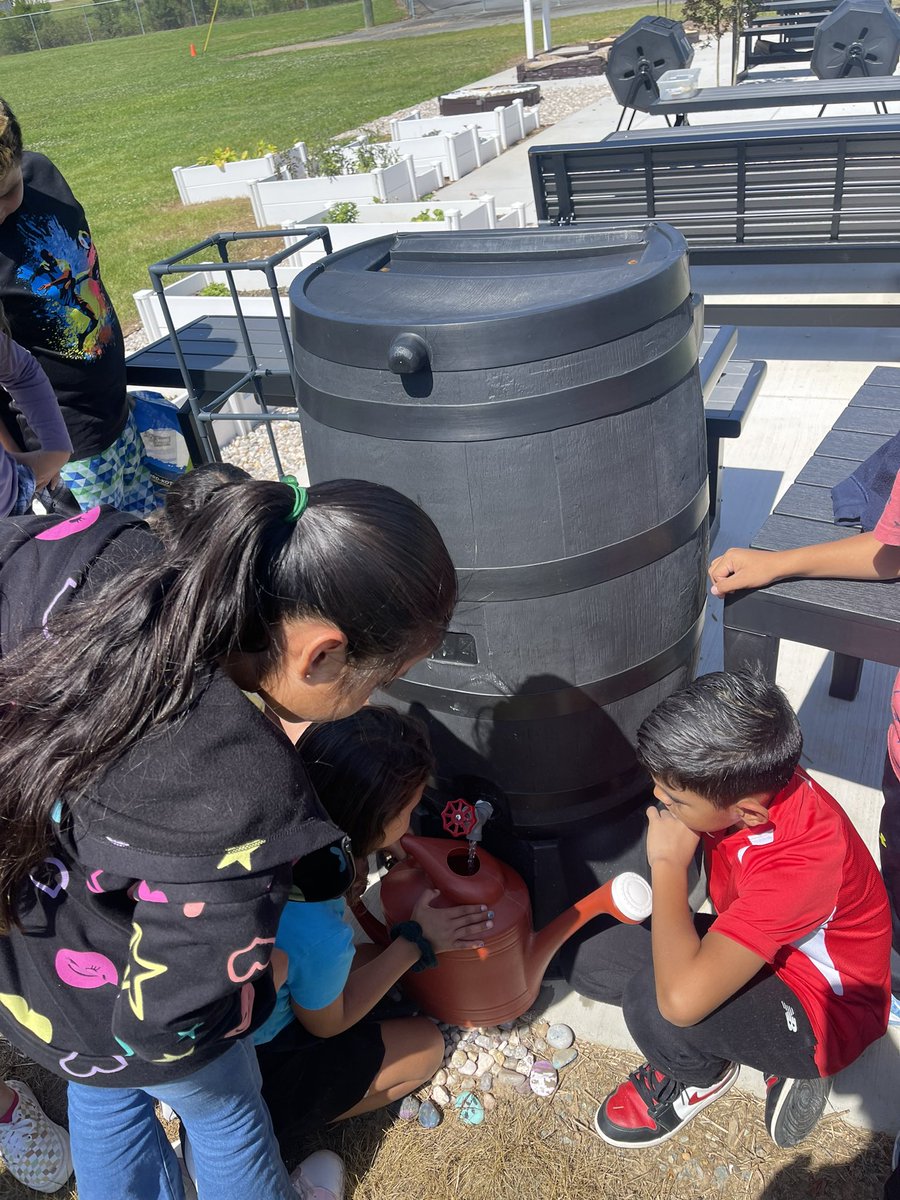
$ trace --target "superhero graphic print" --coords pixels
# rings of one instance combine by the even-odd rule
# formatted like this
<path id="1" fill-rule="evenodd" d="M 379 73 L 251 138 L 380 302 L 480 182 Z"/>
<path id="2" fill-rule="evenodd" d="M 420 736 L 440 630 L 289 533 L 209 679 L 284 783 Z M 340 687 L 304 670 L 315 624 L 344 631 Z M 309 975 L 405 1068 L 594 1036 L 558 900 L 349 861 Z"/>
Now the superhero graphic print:
<path id="1" fill-rule="evenodd" d="M 24 261 L 17 273 L 17 279 L 41 300 L 48 347 L 66 358 L 94 359 L 102 357 L 105 349 L 116 338 L 116 325 L 112 307 L 100 279 L 97 252 L 88 229 L 79 230 L 75 240 L 54 216 L 39 220 L 20 219 L 19 229 L 24 245 Z"/>

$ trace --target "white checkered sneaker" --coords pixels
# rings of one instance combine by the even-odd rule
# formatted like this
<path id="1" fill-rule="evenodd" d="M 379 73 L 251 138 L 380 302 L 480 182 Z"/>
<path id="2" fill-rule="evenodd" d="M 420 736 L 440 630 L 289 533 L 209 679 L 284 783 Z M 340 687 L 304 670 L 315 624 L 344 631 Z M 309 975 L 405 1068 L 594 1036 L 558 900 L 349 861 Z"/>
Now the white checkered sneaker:
<path id="1" fill-rule="evenodd" d="M 11 1122 L 0 1124 L 0 1153 L 10 1174 L 17 1180 L 36 1191 L 43 1193 L 54 1193 L 65 1185 L 73 1170 L 68 1132 L 47 1117 L 30 1088 L 24 1082 L 9 1078 L 6 1083 L 19 1097 Z"/>

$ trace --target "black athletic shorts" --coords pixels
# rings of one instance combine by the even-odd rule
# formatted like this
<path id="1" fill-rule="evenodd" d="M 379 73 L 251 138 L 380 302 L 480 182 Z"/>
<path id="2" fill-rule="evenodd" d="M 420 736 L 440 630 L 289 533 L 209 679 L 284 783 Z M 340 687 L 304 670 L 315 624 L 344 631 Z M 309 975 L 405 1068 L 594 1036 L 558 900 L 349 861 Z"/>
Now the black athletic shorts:
<path id="1" fill-rule="evenodd" d="M 364 1020 L 343 1033 L 327 1039 L 318 1038 L 306 1031 L 299 1022 L 293 1021 L 272 1040 L 256 1047 L 263 1083 L 262 1094 L 270 1110 L 276 1135 L 281 1143 L 316 1132 L 356 1105 L 365 1097 L 382 1066 L 385 1050 L 378 1021 Z"/>

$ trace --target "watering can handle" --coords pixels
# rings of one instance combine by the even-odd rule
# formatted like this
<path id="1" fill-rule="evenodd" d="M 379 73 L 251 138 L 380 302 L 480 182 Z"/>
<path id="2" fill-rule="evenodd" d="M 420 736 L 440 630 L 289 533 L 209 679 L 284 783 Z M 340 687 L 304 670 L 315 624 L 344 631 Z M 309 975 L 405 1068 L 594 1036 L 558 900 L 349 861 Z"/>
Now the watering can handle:
<path id="1" fill-rule="evenodd" d="M 390 942 L 390 937 L 386 926 L 370 912 L 361 898 L 352 908 L 353 914 L 363 930 L 372 940 L 377 945 L 387 946 Z"/>

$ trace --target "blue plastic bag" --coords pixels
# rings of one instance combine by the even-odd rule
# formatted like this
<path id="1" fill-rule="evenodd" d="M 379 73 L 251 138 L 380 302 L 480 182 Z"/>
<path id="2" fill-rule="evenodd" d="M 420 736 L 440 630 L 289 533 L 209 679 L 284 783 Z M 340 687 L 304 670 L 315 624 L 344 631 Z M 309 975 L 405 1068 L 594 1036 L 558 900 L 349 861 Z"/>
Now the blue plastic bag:
<path id="1" fill-rule="evenodd" d="M 191 468 L 187 445 L 180 429 L 177 406 L 158 393 L 142 390 L 130 392 L 133 409 L 134 420 L 142 440 L 144 461 L 155 486 L 160 504 L 164 501 L 165 492 L 171 483 Z"/>

